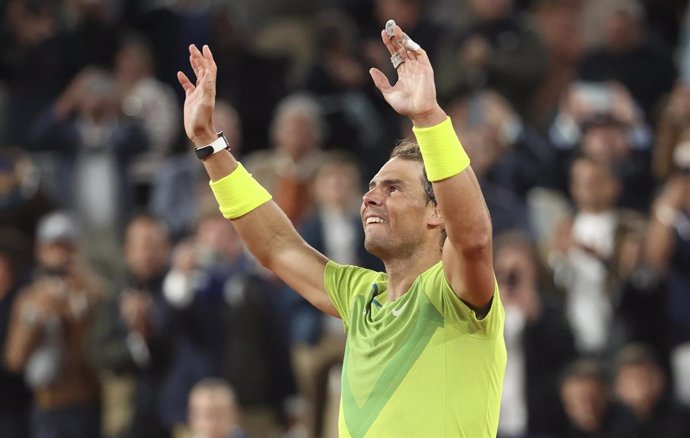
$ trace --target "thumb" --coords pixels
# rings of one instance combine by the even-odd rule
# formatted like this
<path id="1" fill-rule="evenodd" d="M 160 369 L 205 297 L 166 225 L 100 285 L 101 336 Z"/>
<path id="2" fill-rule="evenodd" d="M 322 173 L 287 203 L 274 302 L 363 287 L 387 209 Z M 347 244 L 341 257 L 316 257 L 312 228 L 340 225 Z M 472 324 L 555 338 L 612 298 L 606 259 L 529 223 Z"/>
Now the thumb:
<path id="1" fill-rule="evenodd" d="M 379 70 L 375 68 L 370 68 L 369 72 L 373 80 L 376 87 L 384 94 L 390 91 L 392 87 L 387 77 Z"/>

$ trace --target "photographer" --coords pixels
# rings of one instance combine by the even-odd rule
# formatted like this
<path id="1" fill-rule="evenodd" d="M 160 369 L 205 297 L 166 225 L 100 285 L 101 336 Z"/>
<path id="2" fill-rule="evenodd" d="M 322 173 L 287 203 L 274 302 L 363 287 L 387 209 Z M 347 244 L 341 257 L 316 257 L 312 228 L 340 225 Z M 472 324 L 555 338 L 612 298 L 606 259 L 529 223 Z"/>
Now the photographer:
<path id="1" fill-rule="evenodd" d="M 102 299 L 102 285 L 89 268 L 79 262 L 79 231 L 75 220 L 66 212 L 54 212 L 43 218 L 39 224 L 37 234 L 36 258 L 39 268 L 34 281 L 21 291 L 13 307 L 4 354 L 7 367 L 11 371 L 24 373 L 28 384 L 33 390 L 35 402 L 31 432 L 31 437 L 92 438 L 100 434 L 100 387 L 95 371 L 89 362 L 88 346 L 94 306 Z"/>

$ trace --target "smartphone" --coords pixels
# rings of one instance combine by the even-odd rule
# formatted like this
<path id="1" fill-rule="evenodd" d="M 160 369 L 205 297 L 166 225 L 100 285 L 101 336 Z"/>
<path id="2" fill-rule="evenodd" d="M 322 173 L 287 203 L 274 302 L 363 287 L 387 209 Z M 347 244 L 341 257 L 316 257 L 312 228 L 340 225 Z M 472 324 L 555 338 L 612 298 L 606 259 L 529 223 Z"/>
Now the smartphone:
<path id="1" fill-rule="evenodd" d="M 612 94 L 611 90 L 606 83 L 594 82 L 581 82 L 574 83 L 573 88 L 576 98 L 582 101 L 594 112 L 606 112 L 611 108 Z"/>

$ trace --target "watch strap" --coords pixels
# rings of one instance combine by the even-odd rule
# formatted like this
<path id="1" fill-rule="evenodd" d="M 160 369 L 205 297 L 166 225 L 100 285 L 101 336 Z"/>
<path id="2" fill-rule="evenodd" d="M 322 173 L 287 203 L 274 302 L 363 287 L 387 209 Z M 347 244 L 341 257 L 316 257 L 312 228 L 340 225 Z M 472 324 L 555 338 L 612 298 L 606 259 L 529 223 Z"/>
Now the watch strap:
<path id="1" fill-rule="evenodd" d="M 223 132 L 224 131 L 218 131 L 218 138 L 208 145 L 195 148 L 195 153 L 199 159 L 203 159 L 211 155 L 226 149 L 230 149 L 230 146 Z"/>

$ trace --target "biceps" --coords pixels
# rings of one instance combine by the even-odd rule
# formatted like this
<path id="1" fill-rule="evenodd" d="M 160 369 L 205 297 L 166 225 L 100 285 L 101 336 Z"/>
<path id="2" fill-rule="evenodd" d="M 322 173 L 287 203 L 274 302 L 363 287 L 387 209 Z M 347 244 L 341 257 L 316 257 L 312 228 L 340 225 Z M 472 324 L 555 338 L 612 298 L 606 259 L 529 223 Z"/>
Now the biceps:
<path id="1" fill-rule="evenodd" d="M 480 309 L 490 303 L 494 290 L 494 275 L 492 263 L 492 253 L 491 246 L 464 251 L 460 251 L 453 247 L 447 239 L 443 251 L 443 265 L 445 277 L 458 297 L 475 308 Z"/>
<path id="2" fill-rule="evenodd" d="M 305 242 L 301 244 L 286 248 L 273 256 L 267 267 L 289 286 L 318 309 L 332 316 L 340 317 L 326 291 L 323 279 L 326 265 L 328 259 Z"/>

